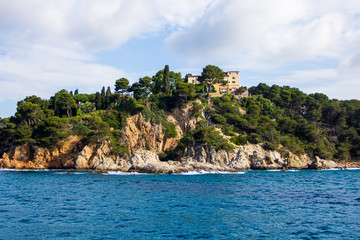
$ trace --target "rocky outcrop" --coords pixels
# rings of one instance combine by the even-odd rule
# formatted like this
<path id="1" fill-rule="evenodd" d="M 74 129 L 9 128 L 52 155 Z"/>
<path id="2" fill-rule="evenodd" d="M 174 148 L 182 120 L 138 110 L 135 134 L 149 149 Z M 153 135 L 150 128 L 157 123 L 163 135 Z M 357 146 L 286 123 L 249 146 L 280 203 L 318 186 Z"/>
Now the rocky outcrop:
<path id="1" fill-rule="evenodd" d="M 190 147 L 184 150 L 182 157 L 180 161 L 183 165 L 192 166 L 196 169 L 213 169 L 229 171 L 233 171 L 253 169 L 255 170 L 288 169 L 320 169 L 339 168 L 343 168 L 343 164 L 338 164 L 332 161 L 327 160 L 323 160 L 317 157 L 313 162 L 305 155 L 300 157 L 288 152 L 283 157 L 279 151 L 267 151 L 259 144 L 248 144 L 238 148 L 233 152 L 227 152 L 223 150 L 219 151 L 215 151 L 212 147 L 205 145 L 198 145 Z"/>
<path id="2" fill-rule="evenodd" d="M 317 156 L 311 164 L 309 168 L 311 169 L 322 170 L 328 169 L 341 168 L 345 168 L 345 165 L 338 163 L 333 162 L 335 161 L 329 160 L 325 160 L 321 159 L 318 157 Z"/>
<path id="3" fill-rule="evenodd" d="M 177 165 L 176 167 L 173 161 L 167 162 L 161 162 L 159 159 L 158 155 L 152 152 L 144 150 L 139 150 L 136 152 L 130 157 L 129 162 L 131 166 L 128 170 L 131 171 L 150 173 L 173 173 L 177 171 Z"/>

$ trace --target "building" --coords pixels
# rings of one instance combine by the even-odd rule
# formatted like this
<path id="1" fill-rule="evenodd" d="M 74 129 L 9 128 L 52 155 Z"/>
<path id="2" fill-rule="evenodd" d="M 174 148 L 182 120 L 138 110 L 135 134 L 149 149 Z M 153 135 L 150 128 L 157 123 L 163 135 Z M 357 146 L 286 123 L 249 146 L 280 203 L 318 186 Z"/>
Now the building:
<path id="1" fill-rule="evenodd" d="M 214 89 L 217 93 L 228 94 L 235 94 L 236 89 L 240 88 L 239 87 L 239 71 L 227 71 L 229 72 L 224 72 L 225 74 L 224 80 L 227 82 L 226 85 L 218 84 L 213 84 L 214 88 Z M 198 84 L 202 84 L 197 80 L 202 76 L 198 75 L 194 75 L 188 74 L 186 75 L 189 83 Z"/>

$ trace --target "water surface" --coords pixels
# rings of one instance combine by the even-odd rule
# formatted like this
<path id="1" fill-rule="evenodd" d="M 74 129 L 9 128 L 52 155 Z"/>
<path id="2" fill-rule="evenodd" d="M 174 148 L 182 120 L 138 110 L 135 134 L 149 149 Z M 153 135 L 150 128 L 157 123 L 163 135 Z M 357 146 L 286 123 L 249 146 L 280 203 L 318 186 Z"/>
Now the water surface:
<path id="1" fill-rule="evenodd" d="M 288 172 L 270 171 L 248 171 L 238 174 L 155 175 L 143 174 L 93 174 L 81 172 L 47 171 L 0 171 L 0 239 L 360 239 L 360 170 L 322 171 L 313 171 L 305 170 Z"/>

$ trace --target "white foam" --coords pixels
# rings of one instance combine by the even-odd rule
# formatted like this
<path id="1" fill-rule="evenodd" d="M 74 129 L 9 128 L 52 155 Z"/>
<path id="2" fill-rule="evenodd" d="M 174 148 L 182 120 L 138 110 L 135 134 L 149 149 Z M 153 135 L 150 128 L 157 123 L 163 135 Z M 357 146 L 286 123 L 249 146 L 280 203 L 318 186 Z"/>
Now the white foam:
<path id="1" fill-rule="evenodd" d="M 353 167 L 355 168 L 347 168 L 343 170 L 360 170 L 360 168 Z"/>
<path id="2" fill-rule="evenodd" d="M 116 171 L 106 171 L 108 172 L 103 174 L 106 175 L 143 175 L 147 173 L 132 172 L 128 172 Z"/>
<path id="3" fill-rule="evenodd" d="M 181 175 L 196 175 L 213 174 L 245 174 L 245 172 L 236 172 L 220 171 L 211 171 L 205 170 L 201 170 L 199 171 L 191 171 L 180 173 L 178 174 Z"/>
<path id="4" fill-rule="evenodd" d="M 0 171 L 16 171 L 16 169 L 10 169 L 4 168 L 0 168 Z"/>

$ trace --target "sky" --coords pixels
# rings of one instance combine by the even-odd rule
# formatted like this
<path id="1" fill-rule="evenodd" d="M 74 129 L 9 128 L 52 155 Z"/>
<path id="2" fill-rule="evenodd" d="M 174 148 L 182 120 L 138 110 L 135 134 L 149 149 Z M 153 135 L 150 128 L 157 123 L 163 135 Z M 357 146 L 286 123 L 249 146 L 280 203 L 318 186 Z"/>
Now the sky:
<path id="1" fill-rule="evenodd" d="M 250 87 L 260 83 L 285 85 L 298 88 L 308 94 L 318 92 L 340 100 L 360 99 L 360 0 L 178 0 L 63 0 L 59 1 L 39 0 L 0 0 L 0 117 L 8 117 L 14 115 L 17 102 L 28 96 L 34 95 L 48 99 L 61 89 L 72 90 L 78 89 L 80 93 L 93 93 L 101 90 L 102 86 L 114 88 L 115 81 L 122 77 L 128 78 L 132 83 L 145 76 L 153 76 L 166 65 L 170 65 L 170 70 L 183 73 L 201 74 L 203 68 L 209 64 L 218 66 L 225 71 L 240 71 L 240 85 Z"/>

